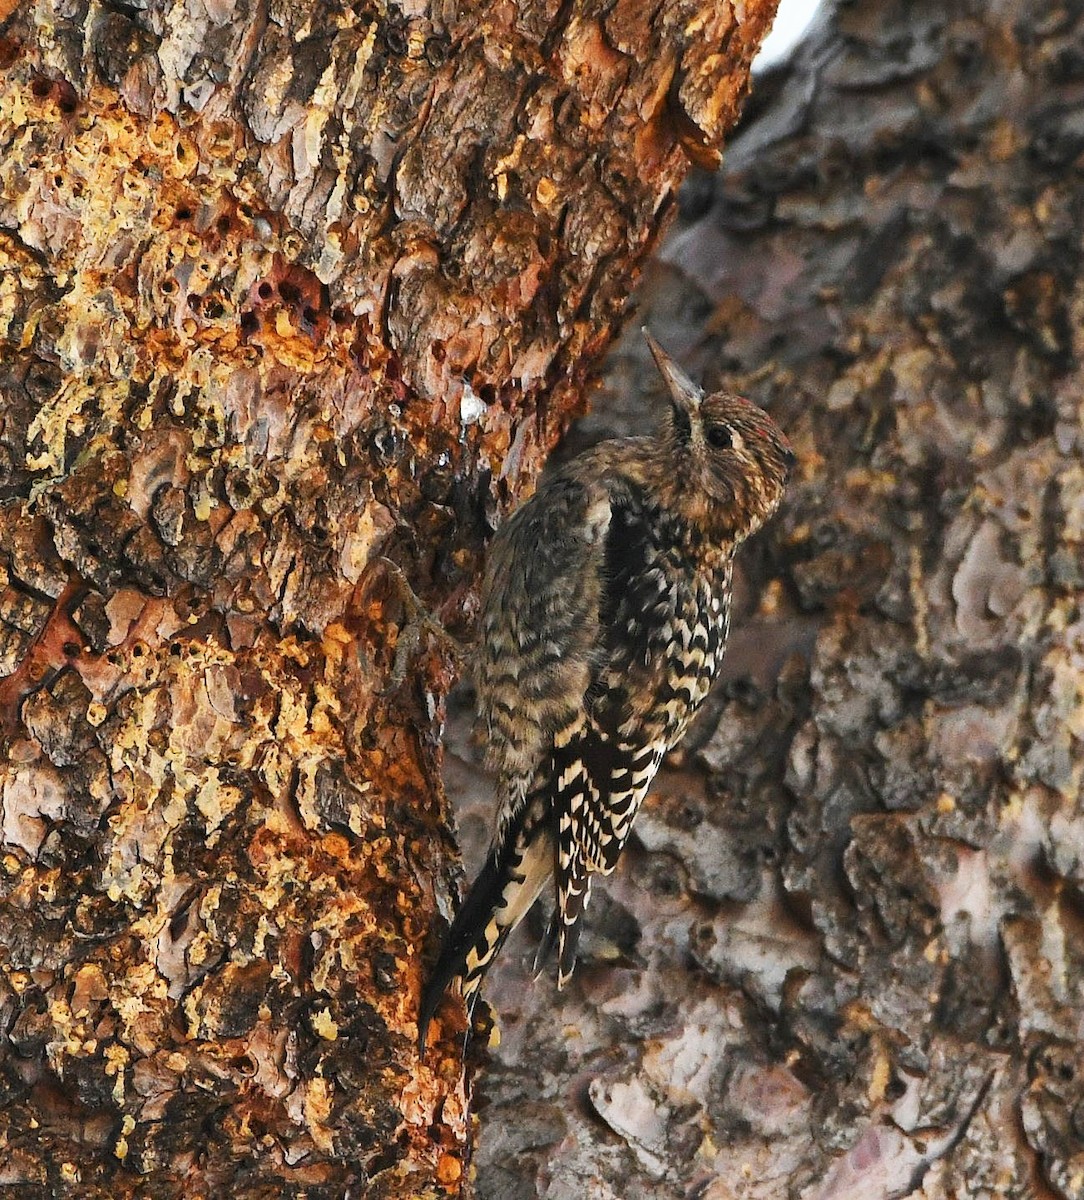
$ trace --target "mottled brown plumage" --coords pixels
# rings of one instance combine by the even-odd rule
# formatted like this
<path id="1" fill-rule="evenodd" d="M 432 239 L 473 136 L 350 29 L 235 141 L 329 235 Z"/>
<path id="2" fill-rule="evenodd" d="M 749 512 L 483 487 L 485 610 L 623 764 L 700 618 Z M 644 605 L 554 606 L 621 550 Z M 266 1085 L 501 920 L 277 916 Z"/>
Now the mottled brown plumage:
<path id="1" fill-rule="evenodd" d="M 777 509 L 794 456 L 771 417 L 747 401 L 723 392 L 706 397 L 647 335 L 673 403 L 659 436 L 603 442 L 554 473 L 497 533 L 491 549 L 484 593 L 481 639 L 474 670 L 488 762 L 497 775 L 500 805 L 492 852 L 452 925 L 423 997 L 419 1020 L 420 1044 L 445 987 L 458 976 L 471 1003 L 487 966 L 553 875 L 556 905 L 547 945 L 557 944 L 560 987 L 572 973 L 581 914 L 588 900 L 592 875 L 614 870 L 637 810 L 665 753 L 678 742 L 718 671 L 727 638 L 733 551 Z"/>

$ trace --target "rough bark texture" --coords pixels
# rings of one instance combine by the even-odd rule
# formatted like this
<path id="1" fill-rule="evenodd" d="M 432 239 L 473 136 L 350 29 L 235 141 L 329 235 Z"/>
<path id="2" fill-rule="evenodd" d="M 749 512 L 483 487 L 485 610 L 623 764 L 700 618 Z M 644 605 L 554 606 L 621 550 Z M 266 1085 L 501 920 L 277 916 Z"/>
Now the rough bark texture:
<path id="1" fill-rule="evenodd" d="M 478 1166 L 480 1197 L 856 1200 L 1084 1197 L 1084 400 L 1084 18 L 1080 4 L 863 2 L 844 6 L 803 51 L 797 69 L 761 83 L 719 178 L 690 181 L 681 224 L 643 288 L 643 314 L 691 368 L 764 402 L 793 438 L 802 466 L 779 519 L 741 559 L 744 592 L 717 701 L 640 816 L 623 867 L 592 904 L 593 951 L 565 995 L 530 977 L 513 944 L 487 990 L 503 1033 L 484 1074 Z M 633 335 L 613 363 L 611 406 L 596 405 L 591 434 L 644 421 L 651 368 Z M 465 744 L 448 770 L 449 790 L 473 789 Z M 463 836 L 480 842 L 484 826 L 468 804 Z"/>
<path id="2" fill-rule="evenodd" d="M 4 753 L 0 781 L 0 1185 L 23 1196 L 416 1196 L 462 1190 L 471 1137 L 456 1028 L 420 1068 L 413 1053 L 415 1003 L 427 932 L 450 906 L 457 859 L 444 825 L 437 742 L 450 666 L 433 644 L 401 687 L 388 682 L 408 611 L 367 567 L 379 552 L 400 560 L 426 598 L 468 618 L 483 543 L 497 511 L 528 487 L 622 311 L 632 272 L 652 243 L 690 158 L 707 157 L 732 121 L 773 2 L 549 3 L 381 6 L 296 3 L 16 4 L 0 0 L 0 702 Z"/>

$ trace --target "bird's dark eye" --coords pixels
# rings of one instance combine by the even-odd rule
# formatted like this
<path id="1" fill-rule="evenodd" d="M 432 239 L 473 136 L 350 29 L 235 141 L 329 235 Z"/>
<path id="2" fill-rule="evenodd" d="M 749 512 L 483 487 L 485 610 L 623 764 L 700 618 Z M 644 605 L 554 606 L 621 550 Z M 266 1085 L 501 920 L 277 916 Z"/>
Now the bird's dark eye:
<path id="1" fill-rule="evenodd" d="M 730 428 L 725 425 L 708 425 L 706 432 L 706 440 L 711 447 L 718 449 L 732 449 L 734 439 Z"/>

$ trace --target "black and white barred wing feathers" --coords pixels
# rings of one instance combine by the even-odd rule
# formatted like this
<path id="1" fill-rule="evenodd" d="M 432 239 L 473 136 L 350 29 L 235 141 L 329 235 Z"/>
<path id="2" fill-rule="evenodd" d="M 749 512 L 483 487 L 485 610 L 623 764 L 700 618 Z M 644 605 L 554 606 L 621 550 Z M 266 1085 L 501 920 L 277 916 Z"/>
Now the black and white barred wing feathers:
<path id="1" fill-rule="evenodd" d="M 681 738 L 689 719 L 706 694 L 722 654 L 728 629 L 729 559 L 716 570 L 699 573 L 682 560 L 687 551 L 666 515 L 651 506 L 639 490 L 631 485 L 615 494 L 606 543 L 600 623 L 601 642 L 584 710 L 555 736 L 552 762 L 547 771 L 557 834 L 557 902 L 548 943 L 556 937 L 560 987 L 573 971 L 581 915 L 588 902 L 592 873 L 612 873 L 628 838 L 632 823 L 667 750 Z"/>

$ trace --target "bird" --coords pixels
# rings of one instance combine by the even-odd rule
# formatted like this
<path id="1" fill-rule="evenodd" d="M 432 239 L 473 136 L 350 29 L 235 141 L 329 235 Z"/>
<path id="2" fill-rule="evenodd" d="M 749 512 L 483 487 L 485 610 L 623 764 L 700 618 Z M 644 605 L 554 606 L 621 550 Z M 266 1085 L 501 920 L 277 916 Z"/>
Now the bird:
<path id="1" fill-rule="evenodd" d="M 429 1026 L 446 991 L 458 979 L 470 1014 L 485 972 L 510 934 L 553 880 L 554 909 L 535 964 L 556 949 L 558 989 L 567 985 L 594 876 L 613 872 L 642 801 L 666 753 L 680 741 L 718 673 L 729 633 L 734 553 L 778 509 L 797 458 L 780 428 L 762 408 L 725 390 L 706 395 L 644 328 L 643 332 L 670 398 L 656 435 L 602 441 L 553 472 L 498 530 L 491 544 L 482 590 L 480 633 L 472 667 L 486 765 L 496 776 L 498 812 L 488 857 L 454 918 L 422 990 L 418 1013 L 418 1050 L 424 1056 Z"/>

